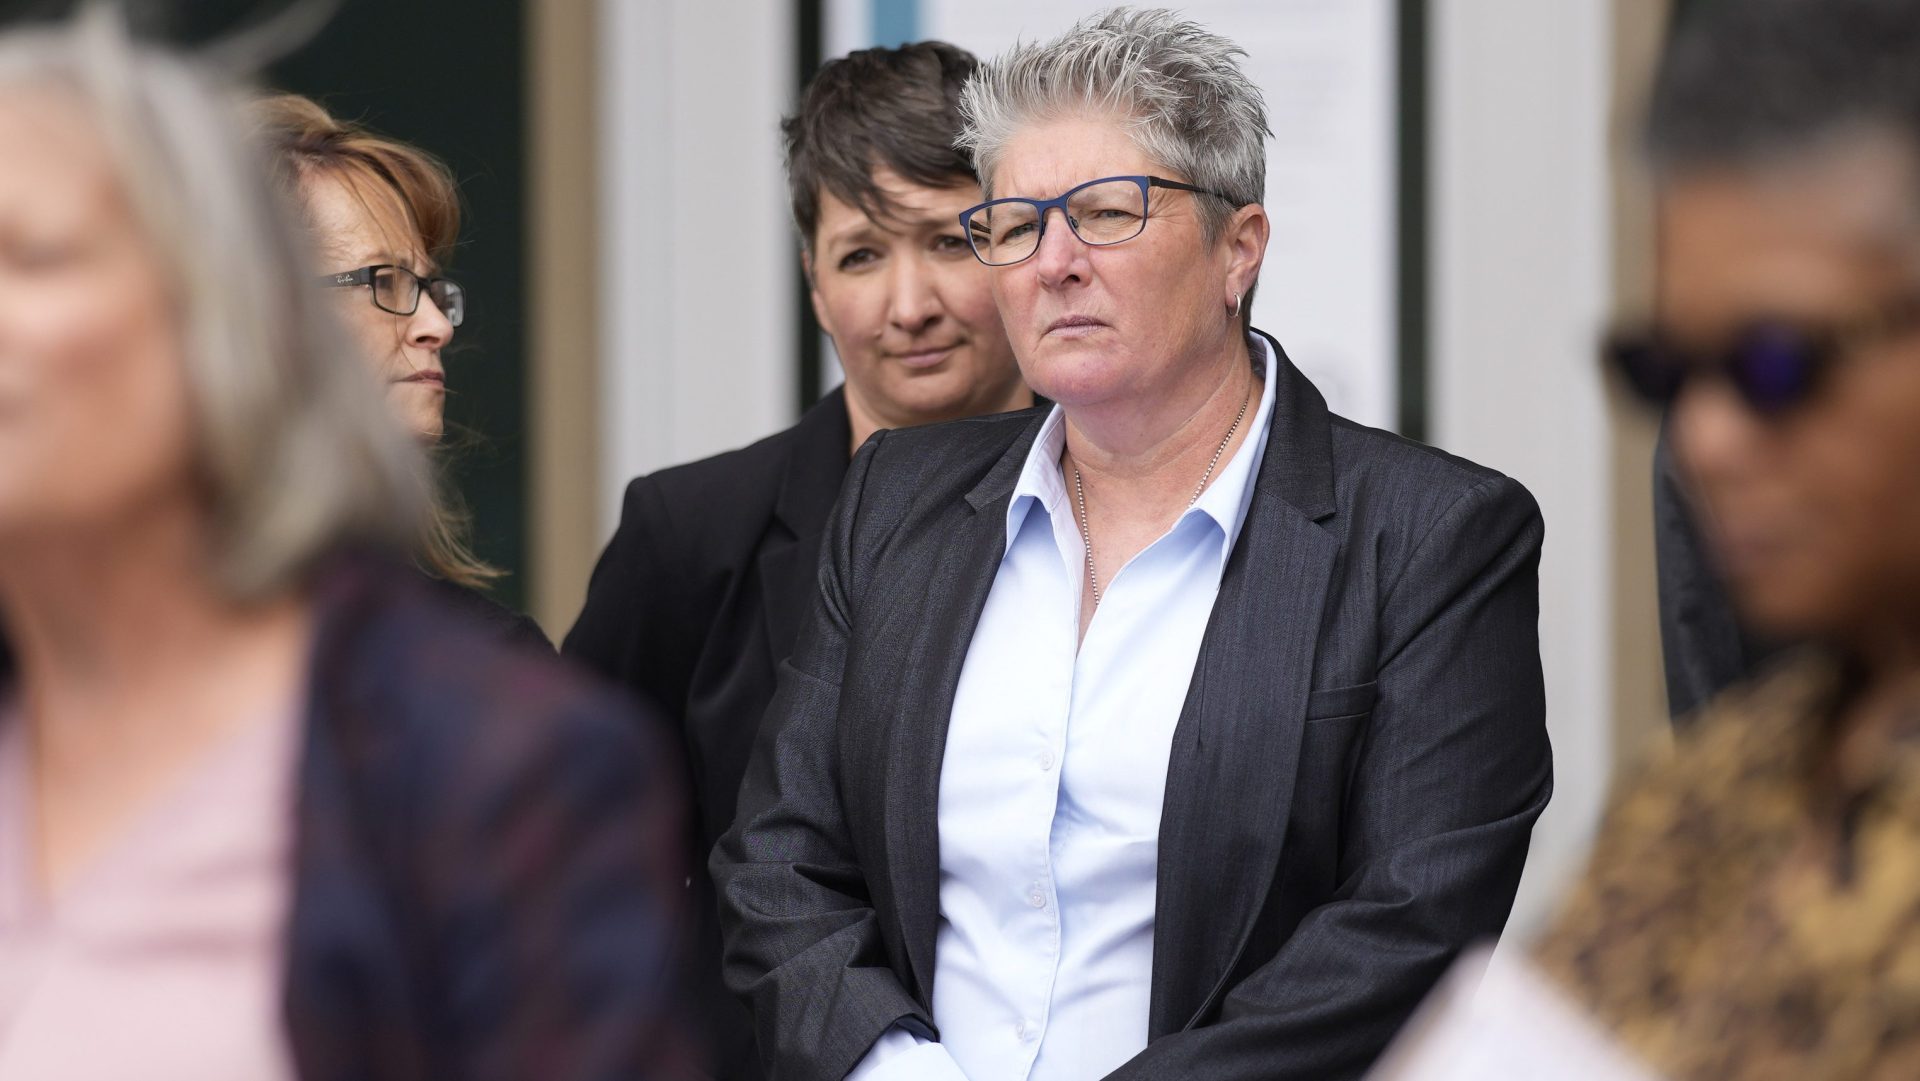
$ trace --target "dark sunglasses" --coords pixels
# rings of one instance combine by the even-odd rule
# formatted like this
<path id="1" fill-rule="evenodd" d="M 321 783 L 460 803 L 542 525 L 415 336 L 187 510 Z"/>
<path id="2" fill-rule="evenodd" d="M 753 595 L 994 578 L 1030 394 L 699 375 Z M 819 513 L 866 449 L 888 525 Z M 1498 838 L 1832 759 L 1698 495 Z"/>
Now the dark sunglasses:
<path id="1" fill-rule="evenodd" d="M 1612 336 L 1605 346 L 1605 358 L 1627 387 L 1645 403 L 1660 410 L 1671 406 L 1694 379 L 1705 377 L 1726 380 L 1754 413 L 1769 417 L 1781 415 L 1806 403 L 1820 390 L 1829 371 L 1850 351 L 1920 327 L 1920 298 L 1914 298 L 1854 321 L 1817 326 L 1780 320 L 1760 320 L 1741 329 L 1720 349 L 1708 351 L 1682 345 L 1657 327 Z"/>

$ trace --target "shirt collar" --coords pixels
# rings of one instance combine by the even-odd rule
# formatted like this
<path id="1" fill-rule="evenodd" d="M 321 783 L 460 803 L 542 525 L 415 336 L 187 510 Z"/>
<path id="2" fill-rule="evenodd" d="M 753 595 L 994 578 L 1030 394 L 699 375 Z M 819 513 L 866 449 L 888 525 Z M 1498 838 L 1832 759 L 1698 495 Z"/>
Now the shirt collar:
<path id="1" fill-rule="evenodd" d="M 1253 363 L 1264 376 L 1256 409 L 1246 422 L 1250 433 L 1230 460 L 1217 467 L 1215 478 L 1192 506 L 1176 522 L 1175 528 L 1190 515 L 1204 514 L 1220 528 L 1222 564 L 1230 554 L 1250 505 L 1253 492 L 1252 476 L 1264 453 L 1275 399 L 1276 380 L 1270 347 L 1263 337 L 1249 334 Z M 1006 546 L 1010 549 L 1033 505 L 1038 504 L 1052 517 L 1067 509 L 1068 492 L 1060 464 L 1066 432 L 1063 408 L 1056 403 L 1047 415 L 1031 447 L 1013 491 L 1007 514 Z"/>

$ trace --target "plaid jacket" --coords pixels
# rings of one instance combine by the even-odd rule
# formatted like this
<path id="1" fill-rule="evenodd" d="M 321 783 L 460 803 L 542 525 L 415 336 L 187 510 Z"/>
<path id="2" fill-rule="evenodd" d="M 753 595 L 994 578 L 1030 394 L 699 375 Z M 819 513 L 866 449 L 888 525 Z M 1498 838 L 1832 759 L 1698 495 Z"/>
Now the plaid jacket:
<path id="1" fill-rule="evenodd" d="M 682 796 L 660 744 L 633 704 L 576 675 L 551 656 L 512 648 L 434 593 L 411 570 L 355 554 L 333 560 L 314 580 L 318 624 L 298 779 L 292 903 L 287 932 L 284 1019 L 301 1081 L 650 1081 L 695 1076 L 669 964 L 684 897 Z M 0 641 L 0 687 L 11 681 L 5 643 Z"/>
<path id="2" fill-rule="evenodd" d="M 289 931 L 286 1019 L 302 1081 L 663 1080 L 693 1075 L 688 1041 L 677 1023 L 670 954 L 684 895 L 682 796 L 658 741 L 633 704 L 599 690 L 549 656 L 510 649 L 430 597 L 404 570 L 350 558 L 321 574 L 316 595 L 320 619 L 299 796 L 295 898 Z"/>

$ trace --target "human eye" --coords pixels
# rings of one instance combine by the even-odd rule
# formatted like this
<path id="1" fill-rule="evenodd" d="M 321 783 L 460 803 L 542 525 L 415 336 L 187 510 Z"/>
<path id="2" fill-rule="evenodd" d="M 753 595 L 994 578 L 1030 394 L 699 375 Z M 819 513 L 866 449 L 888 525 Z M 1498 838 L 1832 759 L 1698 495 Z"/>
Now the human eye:
<path id="1" fill-rule="evenodd" d="M 841 258 L 836 265 L 839 269 L 844 271 L 858 269 L 870 264 L 878 259 L 878 254 L 870 248 L 863 247 L 848 253 Z"/>
<path id="2" fill-rule="evenodd" d="M 956 234 L 940 234 L 934 238 L 933 247 L 936 252 L 944 254 L 968 254 L 969 245 L 965 238 Z"/>
<path id="3" fill-rule="evenodd" d="M 0 258 L 13 269 L 30 272 L 58 270 L 81 259 L 87 254 L 89 245 L 80 238 L 68 236 L 40 236 L 14 232 L 0 238 Z"/>

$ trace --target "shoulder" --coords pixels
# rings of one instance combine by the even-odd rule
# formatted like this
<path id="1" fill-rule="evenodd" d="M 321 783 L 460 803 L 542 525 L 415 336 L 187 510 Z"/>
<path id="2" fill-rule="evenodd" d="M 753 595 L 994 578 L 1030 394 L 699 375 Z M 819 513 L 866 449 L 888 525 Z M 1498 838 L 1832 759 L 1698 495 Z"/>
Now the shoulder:
<path id="1" fill-rule="evenodd" d="M 1523 485 L 1499 471 L 1441 449 L 1334 415 L 1330 423 L 1336 473 L 1336 489 L 1344 505 L 1351 502 L 1384 503 L 1398 507 L 1418 519 L 1479 493 L 1484 499 L 1534 501 Z"/>
<path id="2" fill-rule="evenodd" d="M 786 468 L 797 442 L 797 428 L 788 428 L 744 447 L 656 471 L 629 481 L 623 501 L 621 529 L 643 525 L 659 540 L 675 538 L 692 550 L 704 550 L 716 539 L 749 535 L 756 538 L 772 513 Z"/>
<path id="3" fill-rule="evenodd" d="M 1417 544 L 1437 528 L 1475 523 L 1482 529 L 1497 521 L 1512 529 L 1537 532 L 1542 524 L 1537 502 L 1523 484 L 1501 472 L 1430 445 L 1330 414 L 1330 432 L 1336 504 L 1354 527 L 1395 537 L 1408 544 Z"/>
<path id="4" fill-rule="evenodd" d="M 862 510 L 888 505 L 905 508 L 945 506 L 967 494 L 1024 442 L 1032 440 L 1047 412 L 1044 406 L 911 428 L 878 431 L 856 456 L 854 470 Z"/>
<path id="5" fill-rule="evenodd" d="M 329 727 L 351 759 L 372 767 L 376 776 L 405 779 L 430 791 L 441 778 L 463 785 L 538 769 L 558 756 L 573 762 L 605 762 L 637 779 L 656 774 L 662 722 L 653 708 L 552 655 L 507 643 L 446 598 L 437 585 L 383 566 L 351 565 L 329 571 L 317 594 L 321 626 L 312 673 L 314 722 Z"/>
<path id="6" fill-rule="evenodd" d="M 431 587 L 452 608 L 465 614 L 472 623 L 501 643 L 552 653 L 552 643 L 538 623 L 529 616 L 500 603 L 480 591 L 435 579 L 426 579 Z"/>

